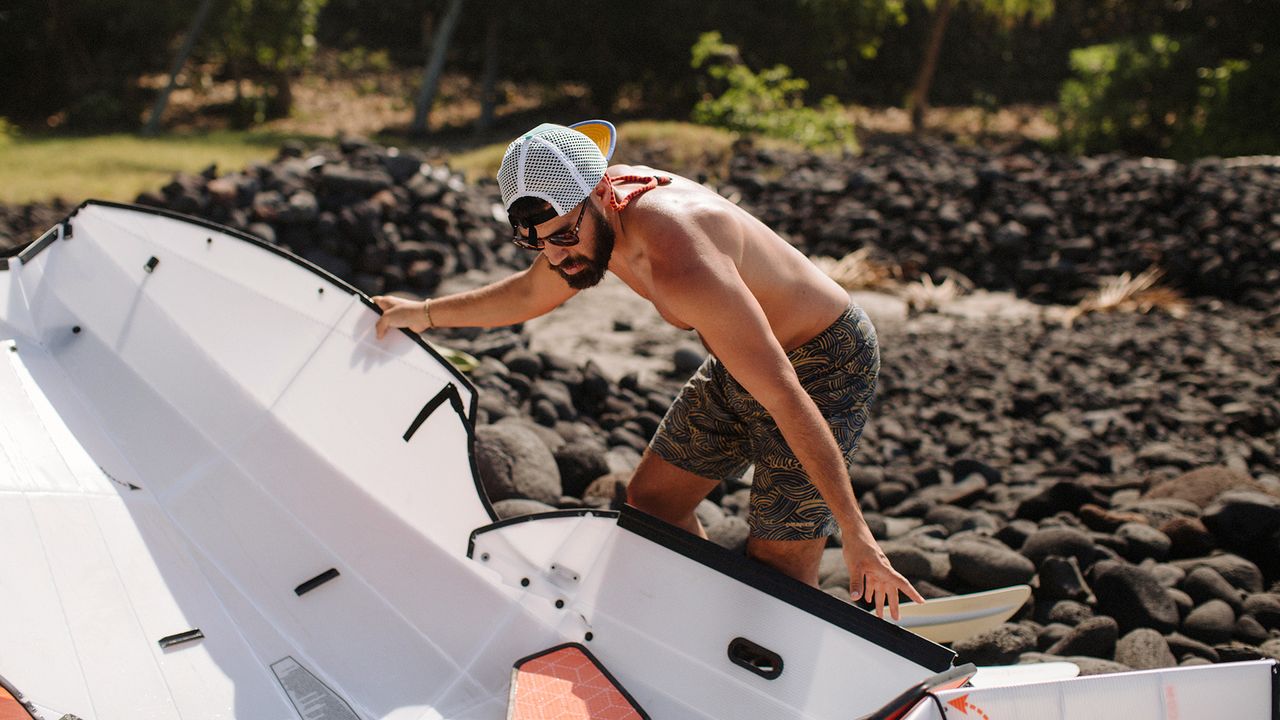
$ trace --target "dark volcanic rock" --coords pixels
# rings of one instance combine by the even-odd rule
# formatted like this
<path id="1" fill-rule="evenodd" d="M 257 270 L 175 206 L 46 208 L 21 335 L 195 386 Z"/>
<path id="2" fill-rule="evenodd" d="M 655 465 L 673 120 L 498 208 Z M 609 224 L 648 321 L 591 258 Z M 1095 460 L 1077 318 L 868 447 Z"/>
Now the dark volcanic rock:
<path id="1" fill-rule="evenodd" d="M 1249 593 L 1261 592 L 1263 588 L 1263 577 L 1257 565 L 1239 556 L 1227 553 L 1212 556 L 1175 561 L 1171 564 L 1190 572 L 1199 567 L 1208 567 L 1216 571 L 1233 586 Z"/>
<path id="2" fill-rule="evenodd" d="M 1125 549 L 1121 551 L 1122 555 L 1131 561 L 1136 562 L 1148 558 L 1163 560 L 1167 557 L 1171 547 L 1171 542 L 1168 536 L 1156 529 L 1144 523 L 1127 523 L 1114 532 L 1116 537 L 1125 541 Z"/>
<path id="3" fill-rule="evenodd" d="M 1273 592 L 1257 593 L 1248 596 L 1243 602 L 1243 611 L 1255 617 L 1260 624 L 1268 630 L 1280 630 L 1280 593 Z"/>
<path id="4" fill-rule="evenodd" d="M 490 499 L 494 501 L 512 498 L 527 498 L 551 505 L 558 503 L 562 494 L 559 473 L 555 459 L 544 443 L 533 434 L 513 424 L 483 426 L 476 431 L 475 455 L 482 483 Z"/>
<path id="5" fill-rule="evenodd" d="M 1033 520 L 1040 520 L 1060 512 L 1075 512 L 1084 504 L 1105 505 L 1109 503 L 1104 496 L 1081 483 L 1073 481 L 1060 481 L 1052 485 L 1041 493 L 1025 500 L 1018 506 L 1017 517 Z"/>
<path id="6" fill-rule="evenodd" d="M 1114 659 L 1136 670 L 1172 667 L 1177 666 L 1177 659 L 1171 649 L 1168 641 L 1158 632 L 1149 628 L 1139 628 L 1128 633 L 1115 644 Z"/>
<path id="7" fill-rule="evenodd" d="M 1223 546 L 1233 549 L 1256 561 L 1267 562 L 1270 567 L 1275 565 L 1277 548 L 1274 539 L 1280 531 L 1280 498 L 1261 492 L 1232 490 L 1222 493 L 1204 512 L 1202 520 Z"/>
<path id="8" fill-rule="evenodd" d="M 1223 466 L 1209 466 L 1193 470 L 1177 477 L 1154 484 L 1144 496 L 1150 498 L 1169 498 L 1185 500 L 1205 508 L 1220 494 L 1229 490 L 1246 490 L 1259 491 L 1263 489 L 1246 474 Z"/>
<path id="9" fill-rule="evenodd" d="M 953 574 L 976 589 L 994 589 L 1028 582 L 1035 573 L 1035 564 L 1018 553 L 993 543 L 969 540 L 956 542 L 950 546 L 949 555 Z"/>
<path id="10" fill-rule="evenodd" d="M 1046 651 L 1050 654 L 1059 655 L 1086 655 L 1110 660 L 1115 652 L 1118 635 L 1118 625 L 1114 619 L 1104 616 L 1087 618 L 1077 625 L 1061 640 Z"/>
<path id="11" fill-rule="evenodd" d="M 1236 620 L 1235 614 L 1230 605 L 1221 600 L 1213 599 L 1194 609 L 1182 622 L 1181 633 L 1209 644 L 1223 643 L 1231 639 Z"/>
<path id="12" fill-rule="evenodd" d="M 1209 600 L 1217 599 L 1227 602 L 1232 608 L 1235 613 L 1243 611 L 1242 592 L 1229 583 L 1215 570 L 1206 566 L 1200 566 L 1189 571 L 1180 586 L 1196 603 L 1203 603 Z"/>
<path id="13" fill-rule="evenodd" d="M 1139 627 L 1149 627 L 1164 633 L 1176 629 L 1179 617 L 1173 598 L 1169 594 L 1149 572 L 1137 567 L 1113 561 L 1099 561 L 1091 571 L 1091 585 L 1098 599 L 1098 610 L 1115 618 L 1122 631 L 1126 632 Z"/>
<path id="14" fill-rule="evenodd" d="M 606 456 L 607 448 L 601 443 L 595 440 L 577 440 L 566 444 L 554 452 L 554 457 L 559 470 L 563 492 L 567 495 L 581 498 L 588 486 L 595 480 L 609 473 L 609 468 Z"/>
<path id="15" fill-rule="evenodd" d="M 1165 636 L 1169 649 L 1179 660 L 1183 659 L 1188 655 L 1193 655 L 1214 662 L 1218 662 L 1220 658 L 1218 653 L 1212 646 L 1178 633 L 1171 633 Z"/>
<path id="16" fill-rule="evenodd" d="M 1204 524 L 1199 518 L 1178 517 L 1168 520 L 1158 528 L 1170 539 L 1170 556 L 1176 558 L 1184 558 L 1204 556 L 1208 554 L 1217 547 L 1216 540 Z"/>
<path id="17" fill-rule="evenodd" d="M 1084 532 L 1070 528 L 1060 527 L 1048 527 L 1039 530 L 1031 535 L 1018 551 L 1035 563 L 1041 562 L 1050 555 L 1075 558 L 1082 568 L 1090 567 L 1097 555 L 1097 551 L 1091 538 Z"/>
<path id="18" fill-rule="evenodd" d="M 1005 623 L 999 627 L 972 637 L 957 641 L 951 647 L 957 652 L 957 663 L 972 662 L 980 666 L 1010 664 L 1016 661 L 1020 654 L 1036 648 L 1036 634 L 1030 628 L 1019 624 Z"/>
<path id="19" fill-rule="evenodd" d="M 1051 555 L 1045 558 L 1040 564 L 1038 570 L 1036 596 L 1039 601 L 1070 600 L 1085 602 L 1094 602 L 1094 597 L 1084 578 L 1077 561 L 1073 556 L 1065 558 Z"/>
<path id="20" fill-rule="evenodd" d="M 556 507 L 538 501 L 525 498 L 509 498 L 492 503 L 494 510 L 500 519 L 505 519 L 519 516 L 536 514 L 545 512 L 554 511 Z"/>

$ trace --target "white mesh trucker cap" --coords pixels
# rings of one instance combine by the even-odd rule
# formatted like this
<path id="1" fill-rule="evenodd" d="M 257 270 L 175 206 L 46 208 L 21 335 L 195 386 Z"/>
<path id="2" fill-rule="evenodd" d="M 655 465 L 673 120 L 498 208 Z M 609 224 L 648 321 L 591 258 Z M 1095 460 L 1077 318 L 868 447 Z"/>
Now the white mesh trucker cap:
<path id="1" fill-rule="evenodd" d="M 497 177 L 505 209 L 509 210 L 515 201 L 524 197 L 537 197 L 550 203 L 557 216 L 564 215 L 589 195 L 602 178 L 616 143 L 616 128 L 605 120 L 588 120 L 569 126 L 543 123 L 513 141 L 506 150 Z"/>

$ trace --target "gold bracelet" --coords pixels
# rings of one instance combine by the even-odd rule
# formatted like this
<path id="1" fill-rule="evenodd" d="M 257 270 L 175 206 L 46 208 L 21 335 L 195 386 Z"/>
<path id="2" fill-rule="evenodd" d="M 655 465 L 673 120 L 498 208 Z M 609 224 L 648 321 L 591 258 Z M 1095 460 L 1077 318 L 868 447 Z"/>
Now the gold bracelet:
<path id="1" fill-rule="evenodd" d="M 424 300 L 423 312 L 426 322 L 426 330 L 435 327 L 431 317 L 429 306 L 430 304 L 430 298 Z"/>

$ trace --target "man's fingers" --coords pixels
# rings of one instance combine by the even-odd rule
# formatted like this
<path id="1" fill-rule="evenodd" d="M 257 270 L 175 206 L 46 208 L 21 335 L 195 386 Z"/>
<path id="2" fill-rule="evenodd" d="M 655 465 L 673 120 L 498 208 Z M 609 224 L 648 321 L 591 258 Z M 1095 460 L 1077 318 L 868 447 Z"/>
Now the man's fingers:
<path id="1" fill-rule="evenodd" d="M 890 593 L 889 600 L 890 615 L 892 619 L 896 621 L 899 620 L 899 595 L 896 588 Z"/>
<path id="2" fill-rule="evenodd" d="M 864 580 L 862 574 L 860 573 L 851 576 L 850 585 L 850 591 L 851 599 L 854 601 L 861 599 L 864 587 Z"/>
<path id="3" fill-rule="evenodd" d="M 388 326 L 387 316 L 385 315 L 380 316 L 376 324 L 376 336 L 380 341 L 385 336 Z"/>

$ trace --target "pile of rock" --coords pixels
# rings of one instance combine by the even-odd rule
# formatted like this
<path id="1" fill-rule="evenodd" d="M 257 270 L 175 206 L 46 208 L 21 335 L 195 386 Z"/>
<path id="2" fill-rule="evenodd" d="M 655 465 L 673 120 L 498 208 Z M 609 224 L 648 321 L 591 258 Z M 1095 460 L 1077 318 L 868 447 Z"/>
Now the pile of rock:
<path id="1" fill-rule="evenodd" d="M 735 198 L 811 254 L 838 257 L 859 247 L 874 246 L 912 275 L 926 272 L 937 276 L 954 269 L 987 289 L 1010 289 L 1038 301 L 1074 304 L 1104 277 L 1161 268 L 1172 286 L 1191 295 L 1216 297 L 1262 309 L 1276 306 L 1280 293 L 1280 163 L 1203 161 L 1188 166 L 1169 161 L 1111 156 L 1074 158 L 1047 154 L 1031 143 L 999 151 L 900 138 L 871 144 L 862 156 L 842 158 L 800 155 L 744 148 L 734 157 L 723 193 Z"/>

